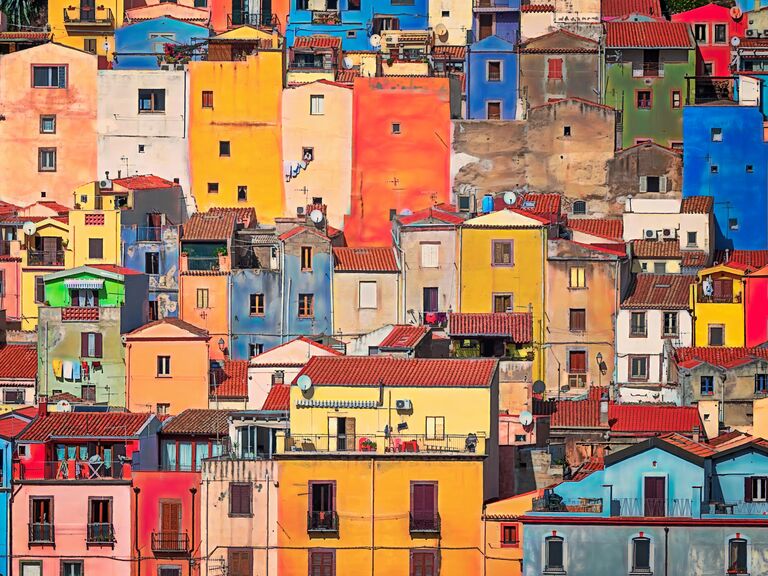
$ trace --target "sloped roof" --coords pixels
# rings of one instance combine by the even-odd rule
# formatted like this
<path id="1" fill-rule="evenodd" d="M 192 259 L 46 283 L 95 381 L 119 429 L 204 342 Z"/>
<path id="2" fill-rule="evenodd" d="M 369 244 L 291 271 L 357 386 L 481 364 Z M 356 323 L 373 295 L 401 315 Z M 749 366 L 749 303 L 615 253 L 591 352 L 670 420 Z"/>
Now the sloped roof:
<path id="1" fill-rule="evenodd" d="M 398 215 L 397 218 L 401 225 L 422 224 L 436 224 L 441 225 L 446 224 L 455 225 L 460 224 L 464 221 L 464 217 L 456 210 L 455 206 L 446 204 L 440 204 L 413 213 L 409 215 Z"/>
<path id="2" fill-rule="evenodd" d="M 238 223 L 246 225 L 256 221 L 256 215 L 253 208 L 210 208 L 207 212 L 194 214 L 184 226 L 182 240 L 196 240 L 225 241 L 231 238 Z"/>
<path id="3" fill-rule="evenodd" d="M 528 193 L 518 195 L 512 208 L 525 212 L 547 217 L 553 220 L 559 217 L 561 211 L 562 195 L 554 193 Z M 506 208 L 503 201 L 503 196 L 497 196 L 495 199 L 495 207 L 498 206 L 498 209 Z"/>
<path id="4" fill-rule="evenodd" d="M 681 265 L 685 267 L 695 267 L 702 268 L 707 265 L 708 256 L 706 252 L 693 250 L 684 250 L 682 253 L 682 261 Z"/>
<path id="5" fill-rule="evenodd" d="M 628 295 L 621 304 L 621 308 L 626 309 L 684 310 L 689 308 L 690 286 L 696 281 L 696 277 L 691 275 L 671 274 L 658 275 L 641 273 L 636 275 L 633 281 Z"/>
<path id="6" fill-rule="evenodd" d="M 162 430 L 162 434 L 201 435 L 229 435 L 228 417 L 231 412 L 227 410 L 199 409 L 188 409 L 164 422 Z"/>
<path id="7" fill-rule="evenodd" d="M 598 237 L 616 241 L 623 242 L 623 220 L 619 218 L 572 218 L 568 217 L 567 224 L 571 230 Z"/>
<path id="8" fill-rule="evenodd" d="M 446 332 L 451 336 L 476 337 L 503 337 L 520 344 L 532 342 L 532 313 L 515 312 L 511 313 L 448 313 L 448 326 Z"/>
<path id="9" fill-rule="evenodd" d="M 632 246 L 634 255 L 639 258 L 679 259 L 683 258 L 678 240 L 646 240 L 632 240 Z"/>
<path id="10" fill-rule="evenodd" d="M 524 53 L 596 53 L 598 49 L 598 42 L 590 38 L 579 35 L 564 29 L 559 29 L 547 34 L 531 38 L 520 44 L 520 50 Z M 554 40 L 554 43 L 548 46 L 535 46 L 538 44 L 547 44 L 550 40 Z M 581 46 L 576 45 L 581 42 Z"/>
<path id="11" fill-rule="evenodd" d="M 527 5 L 523 5 L 519 8 L 521 12 L 534 13 L 538 13 L 555 12 L 555 7 L 551 4 L 529 4 Z"/>
<path id="12" fill-rule="evenodd" d="M 197 337 L 208 337 L 209 335 L 207 330 L 197 327 L 176 317 L 166 317 L 161 319 L 150 322 L 131 331 L 127 336 L 133 336 L 153 327 L 164 324 L 171 325 L 187 332 Z"/>
<path id="13" fill-rule="evenodd" d="M 413 387 L 489 387 L 497 369 L 497 359 L 427 359 L 419 358 L 411 359 L 377 356 L 352 356 L 320 357 L 316 356 L 311 358 L 294 380 L 304 375 L 309 376 L 314 385 L 333 386 L 337 385 L 362 386 Z"/>
<path id="14" fill-rule="evenodd" d="M 691 214 L 707 214 L 711 213 L 713 208 L 714 198 L 710 196 L 696 196 L 685 198 L 681 201 L 680 213 Z"/>
<path id="15" fill-rule="evenodd" d="M 289 411 L 290 405 L 290 385 L 281 384 L 277 384 L 272 386 L 267 396 L 261 409 L 265 411 Z"/>
<path id="16" fill-rule="evenodd" d="M 19 438 L 20 441 L 46 441 L 51 438 L 129 438 L 136 437 L 154 415 L 145 413 L 109 412 L 51 412 L 44 416 L 38 416 Z"/>
<path id="17" fill-rule="evenodd" d="M 0 34 L 0 41 L 6 42 L 15 41 L 43 42 L 51 39 L 51 32 L 35 32 L 13 31 L 2 31 Z"/>
<path id="18" fill-rule="evenodd" d="M 713 455 L 716 451 L 713 447 L 703 443 L 695 441 L 678 433 L 673 433 L 661 435 L 661 440 L 684 450 L 698 457 L 705 457 Z"/>
<path id="19" fill-rule="evenodd" d="M 757 359 L 768 360 L 768 349 L 764 348 L 729 347 L 683 347 L 675 349 L 674 359 L 678 366 L 684 368 L 693 368 L 705 363 L 715 366 L 728 369 L 751 362 Z"/>
<path id="20" fill-rule="evenodd" d="M 129 268 L 121 266 L 110 264 L 91 264 L 87 266 L 93 268 L 105 271 L 124 276 L 136 275 L 140 275 L 143 273 L 136 270 Z"/>
<path id="21" fill-rule="evenodd" d="M 129 177 L 111 180 L 113 184 L 117 184 L 123 187 L 133 190 L 137 190 L 160 189 L 173 187 L 180 185 L 173 182 L 154 175 L 138 175 Z"/>
<path id="22" fill-rule="evenodd" d="M 601 0 L 601 14 L 603 18 L 615 18 L 637 14 L 660 18 L 663 16 L 659 0 Z"/>
<path id="23" fill-rule="evenodd" d="M 326 240 L 329 238 L 316 229 L 307 226 L 299 225 L 285 232 L 278 237 L 279 240 L 284 241 L 289 239 L 302 233 L 309 233 L 324 239 Z"/>
<path id="24" fill-rule="evenodd" d="M 654 21 L 632 22 L 627 21 L 606 23 L 606 37 L 605 44 L 607 48 L 674 48 L 689 49 L 694 46 L 686 23 L 661 20 Z"/>
<path id="25" fill-rule="evenodd" d="M 337 272 L 398 272 L 399 268 L 394 247 L 373 247 L 363 248 L 333 247 L 334 263 L 334 270 Z"/>
<path id="26" fill-rule="evenodd" d="M 379 344 L 379 349 L 411 349 L 418 345 L 424 337 L 429 331 L 429 327 L 417 325 L 396 325 L 388 335 Z"/>
<path id="27" fill-rule="evenodd" d="M 18 379 L 33 380 L 37 377 L 38 367 L 37 347 L 33 346 L 23 345 L 5 345 L 0 348 L 0 378 L 5 379 Z"/>
<path id="28" fill-rule="evenodd" d="M 432 48 L 431 54 L 434 59 L 449 60 L 464 60 L 466 55 L 466 46 L 462 45 L 437 45 Z"/>
<path id="29" fill-rule="evenodd" d="M 754 269 L 758 269 L 768 265 L 768 250 L 719 250 L 715 252 L 714 259 L 715 262 L 734 264 L 740 264 L 748 268 Z"/>
<path id="30" fill-rule="evenodd" d="M 250 365 L 254 366 L 263 365 L 269 366 L 278 365 L 285 365 L 281 362 L 269 361 L 271 357 L 279 356 L 282 349 L 298 342 L 302 342 L 308 345 L 309 348 L 315 348 L 323 351 L 335 356 L 340 356 L 341 352 L 323 344 L 304 336 L 300 336 L 289 341 L 274 347 L 255 357 L 250 360 Z M 300 366 L 306 364 L 303 361 Z M 310 354 L 309 349 L 307 353 Z M 307 358 L 311 357 L 308 355 Z"/>
<path id="31" fill-rule="evenodd" d="M 333 48 L 337 49 L 341 47 L 341 38 L 333 36 L 316 34 L 317 35 L 305 36 L 299 36 L 295 37 L 293 47 L 296 48 Z"/>
<path id="32" fill-rule="evenodd" d="M 220 368 L 216 368 L 212 372 L 217 386 L 211 388 L 210 397 L 216 396 L 220 399 L 225 398 L 248 398 L 248 360 L 226 360 Z"/>
<path id="33" fill-rule="evenodd" d="M 30 421 L 19 417 L 8 416 L 0 419 L 0 436 L 9 439 L 14 438 L 28 425 Z"/>

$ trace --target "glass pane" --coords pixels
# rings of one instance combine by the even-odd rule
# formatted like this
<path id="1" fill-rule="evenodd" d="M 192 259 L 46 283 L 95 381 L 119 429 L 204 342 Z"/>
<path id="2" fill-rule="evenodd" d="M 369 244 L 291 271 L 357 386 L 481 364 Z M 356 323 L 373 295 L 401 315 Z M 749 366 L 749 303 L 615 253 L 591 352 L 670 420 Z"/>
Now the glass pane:
<path id="1" fill-rule="evenodd" d="M 179 470 L 192 470 L 192 444 L 188 442 L 180 442 L 178 446 L 179 446 Z"/>
<path id="2" fill-rule="evenodd" d="M 165 441 L 164 444 L 163 455 L 162 453 L 163 460 L 162 464 L 165 469 L 176 469 L 176 447 L 175 442 Z"/>
<path id="3" fill-rule="evenodd" d="M 196 470 L 201 470 L 202 461 L 204 458 L 208 458 L 209 454 L 209 448 L 207 443 L 197 443 L 196 448 Z"/>
<path id="4" fill-rule="evenodd" d="M 563 543 L 559 540 L 549 540 L 547 547 L 547 568 L 555 568 L 562 567 L 563 563 Z"/>
<path id="5" fill-rule="evenodd" d="M 634 539 L 634 569 L 650 569 L 650 540 L 642 538 Z"/>

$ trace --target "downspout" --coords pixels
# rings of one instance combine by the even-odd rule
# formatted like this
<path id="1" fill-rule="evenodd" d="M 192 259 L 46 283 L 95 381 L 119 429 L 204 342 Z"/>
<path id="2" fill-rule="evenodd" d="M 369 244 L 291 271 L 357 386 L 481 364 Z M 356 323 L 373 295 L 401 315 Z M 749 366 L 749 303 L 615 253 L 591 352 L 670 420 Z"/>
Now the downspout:
<path id="1" fill-rule="evenodd" d="M 13 542 L 13 504 L 17 493 L 21 490 L 22 486 L 20 484 L 17 491 L 13 492 L 13 476 L 11 472 L 10 485 L 10 491 L 8 513 L 8 542 L 7 546 L 8 554 L 8 575 L 13 576 L 13 556 L 12 552 Z M 12 455 L 15 448 L 12 443 L 11 455 Z M 13 465 L 13 458 L 11 457 L 11 469 Z"/>
<path id="2" fill-rule="evenodd" d="M 265 576 L 269 576 L 270 552 L 269 532 L 270 530 L 270 486 L 271 482 L 270 478 L 269 469 L 267 469 L 266 474 L 266 545 L 265 549 L 266 553 L 265 561 L 266 565 Z"/>
<path id="3" fill-rule="evenodd" d="M 458 229 L 459 235 L 458 242 L 459 240 L 459 270 L 458 274 L 457 299 L 457 312 L 462 312 L 462 298 L 461 300 L 463 286 L 462 281 L 463 273 L 463 227 L 460 225 Z"/>
<path id="4" fill-rule="evenodd" d="M 545 375 L 545 360 L 541 350 L 544 343 L 545 333 L 543 320 L 546 308 L 546 281 L 547 265 L 548 243 L 548 229 L 542 226 L 542 251 L 541 256 L 542 266 L 541 299 L 541 308 L 539 312 L 541 315 L 539 322 L 539 328 L 540 334 L 539 339 L 538 355 L 540 360 L 538 375 L 539 379 L 544 379 Z"/>
<path id="5" fill-rule="evenodd" d="M 668 576 L 668 549 L 669 531 L 669 527 L 665 527 L 664 530 L 665 534 L 665 538 L 664 551 L 665 551 L 664 558 L 664 576 Z"/>
<path id="6" fill-rule="evenodd" d="M 483 559 L 483 576 L 485 576 L 487 572 L 487 522 L 486 509 L 486 505 L 484 502 L 482 511 L 483 531 L 483 553 L 482 551 Z"/>
<path id="7" fill-rule="evenodd" d="M 371 575 L 375 575 L 375 500 L 375 458 L 371 457 L 371 464 Z"/>
<path id="8" fill-rule="evenodd" d="M 329 302 L 330 312 L 330 334 L 333 335 L 334 333 L 334 299 L 333 295 L 334 293 L 333 289 L 334 279 L 334 262 L 333 247 L 329 245 L 329 296 L 330 304 Z"/>
<path id="9" fill-rule="evenodd" d="M 393 240 L 393 244 L 399 256 L 399 264 L 401 271 L 400 277 L 398 279 L 398 291 L 400 292 L 399 305 L 399 309 L 397 313 L 397 322 L 407 323 L 405 318 L 406 310 L 406 269 L 404 252 L 400 245 L 399 236 L 395 234 L 393 229 L 391 233 Z M 400 278 L 402 278 L 402 283 L 401 285 Z"/>
<path id="10" fill-rule="evenodd" d="M 196 548 L 195 541 L 195 523 L 196 519 L 195 510 L 195 503 L 197 488 L 193 487 L 189 489 L 191 494 L 192 504 L 192 511 L 191 509 L 192 516 L 191 539 L 191 544 L 189 564 L 189 575 L 192 576 L 192 568 L 195 562 L 193 553 Z"/>
<path id="11" fill-rule="evenodd" d="M 138 537 L 139 529 L 139 516 L 138 512 L 139 506 L 139 501 L 140 487 L 134 487 L 133 489 L 135 496 L 134 523 L 134 549 L 136 553 L 137 563 L 137 576 L 141 576 L 141 554 Z"/>
<path id="12" fill-rule="evenodd" d="M 280 259 L 281 289 L 281 311 L 280 334 L 280 344 L 284 343 L 284 337 L 286 316 L 285 311 L 285 277 L 286 273 L 285 268 L 285 258 L 284 254 L 285 250 L 285 245 L 283 241 L 280 245 Z"/>
<path id="13" fill-rule="evenodd" d="M 209 527 L 209 492 L 210 478 L 207 477 L 205 487 L 206 485 L 206 537 L 205 535 L 206 543 L 206 576 L 208 576 L 209 572 L 210 564 L 210 554 Z"/>
<path id="14" fill-rule="evenodd" d="M 131 380 L 130 362 L 131 344 L 127 343 L 126 346 L 126 405 L 129 411 L 131 406 L 130 402 Z"/>
<path id="15" fill-rule="evenodd" d="M 232 338 L 232 310 L 233 274 L 231 266 L 227 276 L 227 322 L 227 342 L 225 356 L 224 360 L 227 360 L 227 357 L 232 358 L 233 339 Z M 231 246 L 229 253 L 231 259 Z"/>

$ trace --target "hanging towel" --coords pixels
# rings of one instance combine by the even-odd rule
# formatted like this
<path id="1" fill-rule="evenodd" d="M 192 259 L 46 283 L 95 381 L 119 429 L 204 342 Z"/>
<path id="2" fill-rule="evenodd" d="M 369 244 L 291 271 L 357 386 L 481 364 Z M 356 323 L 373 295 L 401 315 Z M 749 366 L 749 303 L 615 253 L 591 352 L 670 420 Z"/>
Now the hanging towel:
<path id="1" fill-rule="evenodd" d="M 70 361 L 64 361 L 63 366 L 63 378 L 66 380 L 71 380 L 72 378 L 73 363 Z"/>
<path id="2" fill-rule="evenodd" d="M 56 378 L 62 378 L 62 360 L 56 359 L 55 358 L 52 362 L 52 366 L 54 375 Z"/>
<path id="3" fill-rule="evenodd" d="M 78 362 L 73 362 L 72 372 L 73 380 L 77 381 L 81 380 L 81 364 Z"/>
<path id="4" fill-rule="evenodd" d="M 89 365 L 86 361 L 82 361 L 82 370 L 83 376 L 84 378 L 88 378 L 89 372 Z"/>

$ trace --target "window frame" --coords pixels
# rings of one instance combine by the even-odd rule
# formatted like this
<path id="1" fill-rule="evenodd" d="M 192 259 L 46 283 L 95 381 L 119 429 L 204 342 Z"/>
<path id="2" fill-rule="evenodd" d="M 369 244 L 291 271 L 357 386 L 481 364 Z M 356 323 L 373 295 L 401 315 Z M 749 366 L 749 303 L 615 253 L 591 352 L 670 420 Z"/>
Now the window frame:
<path id="1" fill-rule="evenodd" d="M 56 134 L 57 130 L 56 131 L 57 124 L 56 120 L 58 116 L 55 114 L 40 114 L 39 119 L 40 117 L 40 134 Z M 52 120 L 53 126 L 52 130 L 44 130 L 44 124 L 46 120 Z"/>
<path id="2" fill-rule="evenodd" d="M 298 318 L 308 319 L 310 318 L 314 318 L 314 293 L 300 293 L 298 296 L 298 308 L 297 310 Z M 302 312 L 302 307 L 304 307 L 304 312 Z"/>
<path id="3" fill-rule="evenodd" d="M 446 438 L 445 427 L 445 416 L 425 416 L 425 438 L 429 440 L 443 440 Z M 438 432 L 439 429 L 443 430 L 439 435 Z M 432 426 L 430 426 L 430 422 L 433 422 Z M 432 431 L 430 434 L 430 427 Z"/>
<path id="4" fill-rule="evenodd" d="M 557 57 L 553 58 L 547 58 L 547 80 L 550 81 L 554 80 L 558 80 L 562 81 L 564 78 L 564 59 L 561 57 Z"/>
<path id="5" fill-rule="evenodd" d="M 336 576 L 336 550 L 332 548 L 323 548 L 315 547 L 308 549 L 308 576 L 315 576 L 315 572 L 313 572 L 313 559 L 317 556 L 330 556 L 331 560 L 331 575 Z M 321 574 L 317 576 L 323 576 Z M 322 572 L 322 565 L 321 570 Z"/>
<path id="6" fill-rule="evenodd" d="M 719 23 L 715 22 L 717 23 L 713 23 L 712 38 L 712 44 L 717 45 L 722 45 L 728 43 L 728 28 L 727 24 L 723 23 Z M 723 32 L 723 36 L 722 40 L 718 40 L 718 30 L 720 30 Z"/>
<path id="7" fill-rule="evenodd" d="M 195 309 L 210 309 L 209 289 L 204 287 L 197 287 L 196 290 L 196 296 Z M 205 305 L 201 306 L 201 303 Z"/>
<path id="8" fill-rule="evenodd" d="M 569 308 L 569 331 L 573 333 L 583 333 L 587 332 L 586 328 L 587 320 L 587 308 Z M 580 322 L 574 322 L 574 318 L 579 319 L 580 316 Z"/>
<path id="9" fill-rule="evenodd" d="M 253 293 L 249 295 L 249 316 L 254 317 L 265 316 L 265 297 L 264 293 Z"/>
<path id="10" fill-rule="evenodd" d="M 649 381 L 650 375 L 650 359 L 649 355 L 636 354 L 628 355 L 628 380 L 631 382 L 645 382 Z M 636 375 L 634 372 L 635 361 L 642 361 L 645 368 L 645 374 Z"/>
<path id="11" fill-rule="evenodd" d="M 53 173 L 57 172 L 58 164 L 57 151 L 57 147 L 38 147 L 38 172 L 49 173 Z M 44 166 L 43 159 L 45 154 L 49 154 L 47 153 L 52 153 L 52 158 L 53 160 L 52 167 Z"/>
<path id="12" fill-rule="evenodd" d="M 755 388 L 754 390 L 755 394 L 768 394 L 768 373 L 756 373 L 754 377 L 755 381 Z"/>
<path id="13" fill-rule="evenodd" d="M 500 547 L 505 548 L 520 548 L 520 526 L 518 523 L 502 522 L 500 525 L 500 533 L 499 537 L 500 543 Z M 510 528 L 514 531 L 515 539 L 513 540 L 505 540 L 505 529 Z"/>
<path id="14" fill-rule="evenodd" d="M 544 539 L 544 553 L 543 555 L 544 573 L 566 573 L 566 543 L 564 538 L 555 534 L 548 536 Z M 559 541 L 560 545 L 561 563 L 556 566 L 550 564 L 550 543 Z"/>
<path id="15" fill-rule="evenodd" d="M 44 275 L 38 275 L 34 277 L 34 304 L 45 304 L 45 290 Z M 42 299 L 39 299 L 40 294 L 42 294 Z"/>
<path id="16" fill-rule="evenodd" d="M 440 572 L 440 559 L 439 550 L 432 548 L 418 548 L 416 549 L 410 549 L 409 558 L 409 576 L 414 576 L 415 572 L 415 568 L 414 561 L 415 557 L 424 556 L 432 556 L 432 574 L 423 574 L 423 576 L 437 576 Z"/>
<path id="17" fill-rule="evenodd" d="M 156 355 L 156 378 L 172 378 L 171 369 L 171 355 Z"/>
<path id="18" fill-rule="evenodd" d="M 582 290 L 587 288 L 586 277 L 586 266 L 570 266 L 569 269 L 569 289 L 574 290 Z M 574 271 L 576 274 L 576 284 L 573 283 L 574 279 Z"/>
<path id="19" fill-rule="evenodd" d="M 207 108 L 214 109 L 214 92 L 211 90 L 202 90 L 201 93 L 201 108 Z"/>
<path id="20" fill-rule="evenodd" d="M 374 280 L 360 280 L 358 283 L 358 310 L 378 310 L 378 282 Z M 371 284 L 373 289 L 372 296 L 372 305 L 370 305 L 371 293 L 366 294 L 365 304 L 364 306 L 363 287 L 367 290 L 371 290 Z"/>
<path id="21" fill-rule="evenodd" d="M 92 237 L 88 239 L 88 260 L 104 260 L 104 238 L 94 238 Z M 94 255 L 94 251 L 95 253 L 101 255 Z"/>
<path id="22" fill-rule="evenodd" d="M 237 185 L 237 202 L 248 202 L 248 185 Z"/>
<path id="23" fill-rule="evenodd" d="M 707 324 L 707 337 L 708 346 L 713 347 L 726 347 L 726 328 L 725 324 Z M 721 344 L 712 344 L 712 329 L 721 329 Z"/>
<path id="24" fill-rule="evenodd" d="M 219 183 L 217 182 L 208 182 L 207 185 L 207 193 L 210 194 L 218 194 L 219 192 Z"/>
<path id="25" fill-rule="evenodd" d="M 228 517 L 253 517 L 253 484 L 249 482 L 229 482 L 228 493 L 229 504 L 228 513 Z M 247 511 L 235 511 L 234 508 L 235 499 L 233 497 L 233 489 L 247 489 Z"/>
<path id="26" fill-rule="evenodd" d="M 103 358 L 103 335 L 99 332 L 80 332 L 81 344 L 81 358 Z M 93 343 L 93 351 L 91 349 L 90 342 L 90 338 L 91 334 L 94 338 Z M 84 349 L 83 343 L 87 343 Z M 89 354 L 92 351 L 94 354 Z"/>
<path id="27" fill-rule="evenodd" d="M 503 120 L 503 109 L 501 100 L 488 100 L 484 103 L 486 104 L 485 109 L 486 120 Z M 490 110 L 490 106 L 498 106 L 498 117 L 491 117 Z"/>
<path id="28" fill-rule="evenodd" d="M 158 88 L 139 88 L 137 93 L 138 97 L 138 114 L 165 114 L 166 110 L 166 90 Z M 148 109 L 142 109 L 142 100 L 147 98 L 149 96 L 150 108 Z M 158 101 L 161 100 L 162 108 L 158 107 Z M 161 99 L 157 96 L 162 94 Z"/>
<path id="29" fill-rule="evenodd" d="M 221 158 L 227 158 L 231 157 L 231 140 L 219 140 L 218 142 L 219 148 L 219 152 L 218 156 Z"/>
<path id="30" fill-rule="evenodd" d="M 746 538 L 740 537 L 732 537 L 728 539 L 728 557 L 726 569 L 726 574 L 740 574 L 745 575 L 749 573 L 749 542 Z M 738 552 L 735 563 L 733 560 L 733 545 L 736 544 L 743 544 L 744 548 L 744 563 L 743 567 L 738 567 L 734 568 L 734 565 L 738 563 Z"/>
<path id="31" fill-rule="evenodd" d="M 311 272 L 313 269 L 313 246 L 300 246 L 300 270 L 303 272 Z"/>
<path id="32" fill-rule="evenodd" d="M 670 97 L 670 103 L 671 109 L 682 109 L 682 95 L 681 90 L 672 90 Z"/>
<path id="33" fill-rule="evenodd" d="M 504 240 L 500 239 L 491 241 L 491 267 L 506 267 L 510 268 L 515 266 L 514 241 L 513 239 L 508 239 Z M 496 245 L 504 247 L 506 245 L 509 249 L 509 254 L 510 262 L 496 262 Z"/>
<path id="34" fill-rule="evenodd" d="M 34 89 L 68 89 L 69 73 L 68 69 L 69 65 L 67 64 L 30 64 L 31 76 L 31 82 L 30 86 Z M 50 85 L 44 86 L 39 86 L 35 85 L 35 69 L 39 68 L 55 68 L 59 69 L 59 75 L 62 69 L 64 70 L 64 80 L 63 84 L 57 79 L 57 85 L 55 86 Z"/>
<path id="35" fill-rule="evenodd" d="M 652 574 L 653 559 L 652 542 L 651 538 L 642 533 L 643 534 L 633 537 L 631 541 L 630 568 L 630 574 Z M 641 541 L 647 543 L 648 547 L 648 566 L 637 566 L 637 543 Z"/>
<path id="36" fill-rule="evenodd" d="M 647 311 L 633 311 L 630 313 L 629 334 L 629 338 L 647 338 L 648 328 Z M 635 325 L 634 318 L 639 317 L 643 318 L 642 327 L 642 331 L 635 331 Z"/>
<path id="37" fill-rule="evenodd" d="M 439 259 L 439 255 L 441 243 L 439 242 L 420 242 L 420 268 L 432 269 L 436 269 L 440 267 Z M 427 258 L 425 258 L 425 250 L 426 248 Z"/>
<path id="38" fill-rule="evenodd" d="M 636 110 L 653 110 L 653 91 L 646 89 L 635 89 L 635 102 L 634 100 Z M 648 93 L 649 97 L 647 100 L 648 106 L 640 106 L 640 101 L 639 97 L 640 93 Z"/>
<path id="39" fill-rule="evenodd" d="M 503 299 L 509 298 L 509 306 L 504 306 L 505 309 L 503 313 L 507 313 L 507 310 L 511 310 L 514 311 L 514 293 L 503 292 L 505 293 L 492 293 L 492 307 L 493 313 L 500 313 L 496 311 L 496 307 L 497 299 Z"/>
<path id="40" fill-rule="evenodd" d="M 325 116 L 324 107 L 324 94 L 310 94 L 310 107 L 309 114 L 312 116 Z M 319 103 L 319 105 L 315 106 L 316 103 Z"/>
<path id="41" fill-rule="evenodd" d="M 504 73 L 503 68 L 503 62 L 500 60 L 486 60 L 486 82 L 491 83 L 499 83 L 503 82 Z M 493 65 L 498 66 L 498 72 L 492 80 L 491 76 L 491 66 Z"/>
<path id="42" fill-rule="evenodd" d="M 680 333 L 679 318 L 679 311 L 662 311 L 662 338 L 674 338 L 679 337 Z M 667 317 L 674 317 L 674 324 L 675 332 L 667 332 Z"/>
<path id="43" fill-rule="evenodd" d="M 713 375 L 708 375 L 700 375 L 699 380 L 699 396 L 705 397 L 714 396 L 715 390 L 715 379 Z M 710 390 L 705 392 L 704 382 L 705 384 L 705 379 L 710 385 L 706 387 Z"/>
<path id="44" fill-rule="evenodd" d="M 79 571 L 80 576 L 85 576 L 84 565 L 84 560 L 78 559 L 66 558 L 68 559 L 60 559 L 59 563 L 61 576 L 68 576 L 69 573 L 65 571 L 65 564 L 70 564 L 79 565 L 80 568 Z"/>

